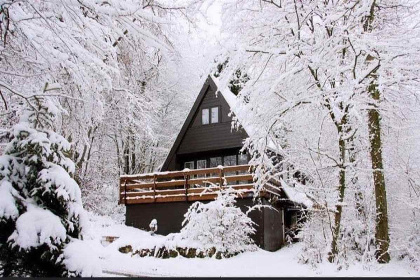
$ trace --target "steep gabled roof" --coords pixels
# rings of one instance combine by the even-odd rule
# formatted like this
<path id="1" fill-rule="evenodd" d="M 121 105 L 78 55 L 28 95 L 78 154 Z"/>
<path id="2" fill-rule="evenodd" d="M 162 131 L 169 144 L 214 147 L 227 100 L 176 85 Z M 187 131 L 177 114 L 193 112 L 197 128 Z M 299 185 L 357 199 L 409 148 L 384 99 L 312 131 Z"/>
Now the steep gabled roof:
<path id="1" fill-rule="evenodd" d="M 172 147 L 161 168 L 161 170 L 167 170 L 171 161 L 176 154 L 176 152 L 181 143 L 181 142 L 185 135 L 191 123 L 194 119 L 195 114 L 203 100 L 210 86 L 217 94 L 218 88 L 212 77 L 209 75 L 206 80 L 201 89 L 182 127 Z M 232 105 L 228 100 L 226 100 L 230 107 Z M 229 95 L 228 98 L 232 98 Z M 224 95 L 222 96 L 226 99 Z"/>

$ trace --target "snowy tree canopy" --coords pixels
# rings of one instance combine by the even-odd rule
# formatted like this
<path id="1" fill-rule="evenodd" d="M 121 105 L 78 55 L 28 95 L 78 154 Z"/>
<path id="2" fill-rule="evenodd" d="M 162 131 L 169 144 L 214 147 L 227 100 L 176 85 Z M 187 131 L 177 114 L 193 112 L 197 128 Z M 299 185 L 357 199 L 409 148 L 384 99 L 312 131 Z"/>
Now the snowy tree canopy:
<path id="1" fill-rule="evenodd" d="M 33 107 L 28 108 L 21 117 L 21 121 L 12 128 L 8 133 L 10 141 L 5 150 L 4 155 L 0 157 L 0 190 L 3 195 L 0 201 L 0 226 L 2 234 L 1 238 L 0 263 L 2 275 L 6 276 L 33 275 L 60 276 L 72 273 L 71 267 L 67 267 L 62 255 L 64 247 L 75 239 L 81 239 L 87 221 L 82 204 L 80 188 L 72 177 L 75 169 L 74 164 L 68 156 L 71 147 L 69 142 L 60 135 L 53 131 L 53 120 L 56 115 L 57 109 L 51 102 L 36 98 Z M 76 275 L 83 274 L 82 271 L 76 271 Z"/>
<path id="2" fill-rule="evenodd" d="M 310 193 L 325 210 L 321 213 L 314 214 L 307 224 L 308 244 L 314 245 L 309 235 L 324 234 L 314 239 L 319 240 L 318 249 L 330 247 L 329 260 L 371 259 L 374 253 L 379 261 L 387 261 L 387 245 L 395 253 L 403 251 L 397 243 L 404 243 L 405 250 L 413 246 L 397 237 L 389 243 L 381 234 L 387 234 L 386 201 L 383 190 L 388 192 L 388 204 L 393 206 L 389 216 L 391 236 L 402 236 L 413 229 L 407 222 L 419 214 L 405 217 L 405 226 L 392 217 L 405 213 L 404 208 L 416 209 L 409 205 L 418 201 L 418 185 L 411 182 L 416 175 L 410 171 L 411 180 L 404 175 L 406 166 L 418 166 L 419 161 L 412 156 L 418 148 L 405 148 L 418 140 L 418 96 L 419 54 L 418 1 L 341 1 L 316 2 L 306 1 L 226 1 L 223 6 L 222 42 L 224 46 L 219 63 L 223 66 L 222 72 L 216 71 L 221 89 L 229 88 L 239 68 L 250 79 L 243 84 L 233 111 L 246 126 L 252 126 L 253 132 L 245 145 L 254 152 L 253 163 L 258 165 L 261 178 L 266 172 L 286 174 L 293 170 L 305 175 L 311 186 L 300 190 Z M 281 163 L 274 162 L 266 153 L 268 145 L 275 145 L 284 158 Z M 299 183 L 296 177 L 290 176 L 287 183 Z M 399 187 L 402 181 L 406 187 L 403 193 Z M 326 256 L 321 252 L 322 258 L 309 258 L 316 262 Z M 378 216 L 382 222 L 375 224 Z M 378 244 L 372 246 L 374 239 Z"/>

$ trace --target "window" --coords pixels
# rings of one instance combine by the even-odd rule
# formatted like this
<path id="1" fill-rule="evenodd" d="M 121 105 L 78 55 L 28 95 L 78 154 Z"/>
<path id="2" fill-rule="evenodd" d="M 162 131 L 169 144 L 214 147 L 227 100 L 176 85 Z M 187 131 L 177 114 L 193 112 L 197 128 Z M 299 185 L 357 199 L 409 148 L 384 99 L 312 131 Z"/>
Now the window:
<path id="1" fill-rule="evenodd" d="M 248 164 L 248 158 L 247 154 L 239 154 L 238 157 L 238 165 L 244 165 Z M 246 174 L 248 172 L 244 170 L 245 171 L 237 171 L 238 175 L 242 174 Z M 239 181 L 239 184 L 247 184 L 250 182 L 246 181 Z"/>
<path id="2" fill-rule="evenodd" d="M 224 165 L 222 163 L 222 157 L 212 157 L 212 159 L 211 157 L 209 161 L 210 165 L 210 168 L 212 168 L 216 167 L 220 165 L 220 166 Z M 219 173 L 212 173 L 211 175 L 212 177 L 216 177 L 219 176 Z"/>
<path id="3" fill-rule="evenodd" d="M 219 121 L 219 107 L 215 107 L 211 108 L 211 123 L 218 123 Z"/>
<path id="4" fill-rule="evenodd" d="M 184 164 L 184 168 L 193 169 L 194 169 L 194 161 L 188 161 L 190 162 L 185 162 Z"/>
<path id="5" fill-rule="evenodd" d="M 236 155 L 232 155 L 228 156 L 225 156 L 224 159 L 224 165 L 227 166 L 232 166 L 236 165 Z"/>
<path id="6" fill-rule="evenodd" d="M 212 123 L 219 123 L 219 107 L 214 107 L 210 108 L 202 109 L 202 124 L 204 125 Z"/>
<path id="7" fill-rule="evenodd" d="M 220 157 L 214 157 L 210 158 L 210 167 L 216 167 L 220 165 L 222 165 L 222 158 Z"/>
<path id="8" fill-rule="evenodd" d="M 235 166 L 236 164 L 236 155 L 231 155 L 229 156 L 225 156 L 224 159 L 224 166 Z M 228 176 L 236 175 L 236 172 L 225 172 L 225 175 Z"/>
<path id="9" fill-rule="evenodd" d="M 238 157 L 238 165 L 244 165 L 248 164 L 248 158 L 247 154 L 239 154 Z"/>
<path id="10" fill-rule="evenodd" d="M 209 109 L 203 109 L 202 112 L 202 124 L 205 125 L 205 124 L 209 124 Z"/>
<path id="11" fill-rule="evenodd" d="M 202 169 L 206 168 L 206 161 L 205 159 L 203 160 L 197 160 L 197 169 Z"/>
<path id="12" fill-rule="evenodd" d="M 197 169 L 202 169 L 206 168 L 207 163 L 206 159 L 202 160 L 197 160 Z M 197 173 L 196 178 L 204 178 L 205 176 L 205 174 L 198 174 Z"/>

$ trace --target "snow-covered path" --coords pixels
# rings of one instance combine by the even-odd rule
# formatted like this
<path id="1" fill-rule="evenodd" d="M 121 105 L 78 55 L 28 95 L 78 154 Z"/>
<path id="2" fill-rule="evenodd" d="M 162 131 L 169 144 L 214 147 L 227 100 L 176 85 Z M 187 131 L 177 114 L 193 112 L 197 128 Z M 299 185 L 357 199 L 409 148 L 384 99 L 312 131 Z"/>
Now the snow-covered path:
<path id="1" fill-rule="evenodd" d="M 336 265 L 332 265 L 326 262 L 322 264 L 317 268 L 298 263 L 298 255 L 302 244 L 296 244 L 283 248 L 276 252 L 269 252 L 261 250 L 241 254 L 232 258 L 220 260 L 209 258 L 202 259 L 198 258 L 190 259 L 182 257 L 163 259 L 148 257 L 131 256 L 131 253 L 125 254 L 119 252 L 118 247 L 130 240 L 135 248 L 138 243 L 145 244 L 158 241 L 164 237 L 160 236 L 152 236 L 148 233 L 134 228 L 116 224 L 102 218 L 96 218 L 90 231 L 92 242 L 96 242 L 101 259 L 102 269 L 105 272 L 103 276 L 122 276 L 169 277 L 173 276 L 184 277 L 254 277 L 258 276 L 273 277 L 290 276 L 288 277 L 311 276 L 344 276 L 389 277 L 393 276 L 408 277 L 420 277 L 420 273 L 409 266 L 408 262 L 394 260 L 390 263 L 385 265 L 373 264 L 367 268 L 359 264 L 355 264 L 346 269 L 338 270 Z M 113 236 L 125 236 L 104 247 L 98 244 L 101 237 L 106 235 Z"/>
<path id="2" fill-rule="evenodd" d="M 249 277 L 262 276 L 271 277 L 292 276 L 296 277 L 305 276 L 365 276 L 388 277 L 392 276 L 409 277 L 420 277 L 420 272 L 416 272 L 405 263 L 400 261 L 394 261 L 386 265 L 375 265 L 369 268 L 364 268 L 360 265 L 351 266 L 347 269 L 343 269 L 338 272 L 336 266 L 326 263 L 314 270 L 310 266 L 299 264 L 296 259 L 297 254 L 300 246 L 298 244 L 280 250 L 274 253 L 263 251 L 242 254 L 233 258 L 221 260 L 211 259 L 188 259 L 181 257 L 170 259 L 160 259 L 149 257 L 141 258 L 136 256 L 132 257 L 128 254 L 117 253 L 109 255 L 107 259 L 103 260 L 103 267 L 110 271 L 134 275 L 151 276 L 184 276 L 235 277 Z"/>

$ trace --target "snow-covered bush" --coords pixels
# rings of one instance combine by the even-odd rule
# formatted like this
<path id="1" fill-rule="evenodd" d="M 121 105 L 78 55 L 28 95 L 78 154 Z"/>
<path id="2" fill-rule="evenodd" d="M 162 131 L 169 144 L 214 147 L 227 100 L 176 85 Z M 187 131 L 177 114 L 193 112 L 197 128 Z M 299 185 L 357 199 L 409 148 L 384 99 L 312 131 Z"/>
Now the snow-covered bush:
<path id="1" fill-rule="evenodd" d="M 71 147 L 69 142 L 60 135 L 53 131 L 53 122 L 58 113 L 57 107 L 48 99 L 31 98 L 31 102 L 18 123 L 9 132 L 9 143 L 0 159 L 0 276 L 43 276 L 88 275 L 80 271 L 74 272 L 63 261 L 63 250 L 69 244 L 82 237 L 83 228 L 86 222 L 85 213 L 82 205 L 80 188 L 71 176 L 74 172 L 74 164 L 68 156 Z"/>
<path id="2" fill-rule="evenodd" d="M 196 202 L 192 204 L 185 216 L 183 223 L 183 227 L 177 238 L 179 239 L 190 240 L 195 243 L 201 244 L 205 249 L 214 248 L 225 255 L 229 255 L 247 251 L 255 250 L 256 246 L 250 236 L 255 233 L 255 224 L 239 207 L 235 206 L 236 196 L 230 188 L 219 192 L 217 198 L 213 201 L 208 203 Z"/>
<path id="3" fill-rule="evenodd" d="M 342 217 L 343 223 L 340 228 L 340 239 L 336 246 L 339 250 L 335 263 L 340 267 L 348 268 L 352 263 L 357 262 L 361 263 L 365 266 L 371 265 L 375 260 L 375 254 L 376 248 L 374 240 L 375 226 L 374 219 L 375 215 L 374 200 L 369 198 L 369 191 L 363 192 L 364 199 L 358 199 L 359 196 L 354 196 L 348 195 L 347 203 L 356 207 L 348 207 Z M 332 238 L 331 233 L 331 221 L 335 213 L 324 206 L 319 209 L 311 209 L 308 213 L 306 221 L 302 225 L 299 237 L 303 244 L 299 257 L 300 262 L 316 267 L 322 262 L 327 260 L 330 252 L 330 246 Z M 357 193 L 354 186 L 349 186 L 349 192 Z"/>
<path id="4" fill-rule="evenodd" d="M 68 271 L 67 276 L 73 276 L 90 277 L 93 275 L 101 275 L 101 267 L 97 253 L 102 247 L 98 241 L 94 240 L 86 241 L 79 240 L 75 240 L 71 242 L 64 248 L 62 258 L 63 256 L 63 262 L 66 267 Z"/>
<path id="5" fill-rule="evenodd" d="M 246 251 L 253 251 L 258 248 L 251 237 L 256 231 L 254 227 L 256 224 L 246 215 L 251 211 L 262 207 L 257 205 L 248 209 L 247 213 L 242 212 L 240 208 L 235 206 L 237 194 L 231 188 L 227 188 L 218 192 L 216 199 L 208 203 L 196 202 L 192 204 L 184 216 L 183 227 L 179 233 L 173 233 L 166 236 L 161 236 L 157 235 L 153 239 L 145 238 L 133 243 L 133 238 L 129 237 L 121 238 L 111 246 L 118 248 L 121 253 L 132 253 L 141 257 L 151 256 L 158 258 L 172 258 L 180 256 L 188 258 L 202 258 L 209 257 L 218 259 L 231 257 Z M 155 224 L 153 219 L 151 225 Z"/>

